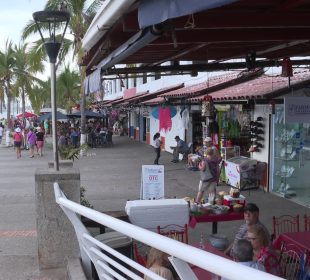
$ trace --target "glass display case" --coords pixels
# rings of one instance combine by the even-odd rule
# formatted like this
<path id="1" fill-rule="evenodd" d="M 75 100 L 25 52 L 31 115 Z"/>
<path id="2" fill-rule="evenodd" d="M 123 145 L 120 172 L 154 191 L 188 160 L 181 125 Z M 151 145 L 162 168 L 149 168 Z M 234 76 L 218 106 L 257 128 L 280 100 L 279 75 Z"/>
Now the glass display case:
<path id="1" fill-rule="evenodd" d="M 310 124 L 302 123 L 284 123 L 284 105 L 280 105 L 276 107 L 276 113 L 273 122 L 274 135 L 273 152 L 273 170 L 272 191 L 281 195 L 287 198 L 293 199 L 302 204 L 310 205 L 310 189 L 308 185 L 309 180 L 308 175 L 310 164 L 309 157 L 307 151 L 310 147 Z"/>
<path id="2" fill-rule="evenodd" d="M 237 157 L 240 156 L 240 146 L 235 146 L 231 147 L 222 147 L 220 150 L 221 155 L 223 160 L 225 161 L 233 157 Z"/>

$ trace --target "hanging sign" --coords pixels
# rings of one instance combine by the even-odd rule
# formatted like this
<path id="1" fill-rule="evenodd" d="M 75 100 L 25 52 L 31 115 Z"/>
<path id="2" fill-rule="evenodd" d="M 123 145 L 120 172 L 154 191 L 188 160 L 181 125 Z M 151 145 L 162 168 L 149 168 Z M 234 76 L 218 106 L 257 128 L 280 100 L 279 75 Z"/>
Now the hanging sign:
<path id="1" fill-rule="evenodd" d="M 287 123 L 294 123 L 298 122 L 305 123 L 309 123 L 310 121 L 310 97 L 285 97 L 284 100 L 284 122 Z"/>
<path id="2" fill-rule="evenodd" d="M 164 165 L 143 165 L 142 167 L 141 184 L 140 195 L 140 199 L 163 199 L 164 197 Z"/>

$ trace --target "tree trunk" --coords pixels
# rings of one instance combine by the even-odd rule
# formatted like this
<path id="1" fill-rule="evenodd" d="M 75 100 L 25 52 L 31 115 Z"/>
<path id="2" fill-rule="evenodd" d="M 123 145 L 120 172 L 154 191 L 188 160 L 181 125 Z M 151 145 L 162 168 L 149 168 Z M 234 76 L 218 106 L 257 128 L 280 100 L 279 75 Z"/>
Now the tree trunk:
<path id="1" fill-rule="evenodd" d="M 80 70 L 81 84 L 81 88 L 80 92 L 81 94 L 80 111 L 81 113 L 80 128 L 81 133 L 80 138 L 80 144 L 82 145 L 86 143 L 86 125 L 85 106 L 86 102 L 85 97 L 84 85 L 85 75 L 85 69 L 84 67 L 80 67 L 79 70 Z M 86 152 L 86 150 L 85 149 L 81 149 L 80 156 L 85 156 Z"/>
<path id="2" fill-rule="evenodd" d="M 8 78 L 6 81 L 6 87 L 5 85 L 6 90 L 7 100 L 7 121 L 8 127 L 11 123 L 11 120 L 10 122 L 11 116 L 11 106 L 12 96 L 10 90 L 10 81 Z M 10 126 L 9 128 L 11 128 Z"/>
<path id="3" fill-rule="evenodd" d="M 22 119 L 24 127 L 26 126 L 26 122 L 25 111 L 25 90 L 23 86 L 22 89 L 22 96 L 21 94 L 22 100 Z"/>

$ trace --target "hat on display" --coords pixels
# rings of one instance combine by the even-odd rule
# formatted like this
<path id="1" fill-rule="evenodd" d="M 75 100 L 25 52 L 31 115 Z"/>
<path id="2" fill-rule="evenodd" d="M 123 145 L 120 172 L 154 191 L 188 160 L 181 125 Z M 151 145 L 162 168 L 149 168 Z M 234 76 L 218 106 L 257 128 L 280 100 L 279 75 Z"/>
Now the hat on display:
<path id="1" fill-rule="evenodd" d="M 15 132 L 20 133 L 21 131 L 21 130 L 18 126 L 15 130 Z"/>
<path id="2" fill-rule="evenodd" d="M 205 137 L 204 140 L 204 142 L 212 142 L 212 138 L 210 137 Z"/>
<path id="3" fill-rule="evenodd" d="M 255 212 L 259 212 L 259 209 L 257 205 L 253 203 L 248 203 L 244 208 L 244 212 L 248 211 L 252 213 Z"/>

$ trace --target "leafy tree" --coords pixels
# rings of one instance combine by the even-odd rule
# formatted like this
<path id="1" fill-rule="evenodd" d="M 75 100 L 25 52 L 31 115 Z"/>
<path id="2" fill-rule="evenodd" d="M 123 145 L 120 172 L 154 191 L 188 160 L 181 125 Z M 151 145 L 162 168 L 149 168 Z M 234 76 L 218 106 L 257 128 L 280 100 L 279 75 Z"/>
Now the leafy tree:
<path id="1" fill-rule="evenodd" d="M 50 107 L 51 99 L 50 93 L 51 93 L 50 83 L 50 79 L 47 79 L 49 80 L 42 82 L 39 87 L 39 85 L 35 85 L 33 86 L 31 91 L 28 96 L 31 103 L 33 109 L 36 114 L 39 114 L 42 107 Z"/>
<path id="2" fill-rule="evenodd" d="M 48 0 L 44 10 L 58 10 L 61 6 L 65 6 L 68 11 L 72 15 L 68 27 L 72 36 L 73 36 L 73 40 L 66 39 L 60 54 L 59 55 L 59 61 L 63 61 L 62 57 L 64 57 L 70 49 L 73 50 L 73 56 L 77 59 L 78 65 L 83 55 L 82 44 L 82 40 L 89 25 L 96 12 L 104 0 L 94 0 L 87 10 L 86 8 L 87 0 L 69 0 L 65 1 L 61 0 Z M 84 67 L 79 66 L 79 71 L 81 82 L 80 92 L 81 100 L 81 145 L 85 139 L 86 128 L 85 108 L 85 97 L 84 92 L 83 83 L 85 76 L 85 71 Z M 37 27 L 34 21 L 30 21 L 24 29 L 22 34 L 23 38 L 27 38 L 30 34 L 38 33 Z M 36 43 L 38 54 L 42 54 L 45 52 L 42 48 L 42 43 L 40 40 Z"/>
<path id="3" fill-rule="evenodd" d="M 70 70 L 69 66 L 65 66 L 64 71 L 58 76 L 57 81 L 57 94 L 58 94 L 57 98 L 60 104 L 62 104 L 66 107 L 65 109 L 71 113 L 73 105 L 74 106 L 77 102 L 78 104 L 80 93 L 80 81 L 79 74 L 75 71 L 74 70 Z"/>
<path id="4" fill-rule="evenodd" d="M 38 72 L 43 72 L 44 68 L 42 61 L 33 60 L 31 56 L 27 50 L 27 43 L 23 44 L 20 44 L 14 47 L 14 54 L 15 60 L 14 71 L 15 83 L 13 89 L 15 92 L 15 96 L 21 96 L 22 102 L 22 110 L 23 120 L 25 123 L 25 98 L 32 90 L 32 86 L 36 83 L 40 84 L 43 82 L 34 75 Z"/>
<path id="5" fill-rule="evenodd" d="M 12 42 L 8 40 L 6 40 L 4 52 L 0 52 L 0 78 L 3 84 L 5 93 L 6 93 L 7 99 L 7 119 L 8 125 L 10 118 L 11 114 L 11 110 L 12 92 L 11 90 L 14 71 L 15 61 L 14 51 L 12 46 Z"/>

